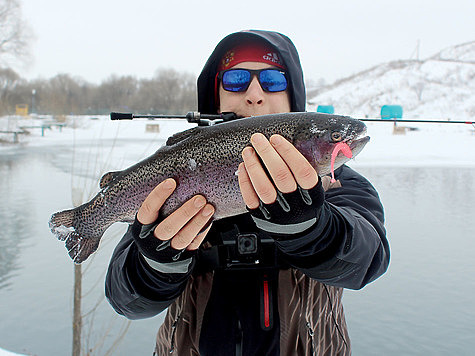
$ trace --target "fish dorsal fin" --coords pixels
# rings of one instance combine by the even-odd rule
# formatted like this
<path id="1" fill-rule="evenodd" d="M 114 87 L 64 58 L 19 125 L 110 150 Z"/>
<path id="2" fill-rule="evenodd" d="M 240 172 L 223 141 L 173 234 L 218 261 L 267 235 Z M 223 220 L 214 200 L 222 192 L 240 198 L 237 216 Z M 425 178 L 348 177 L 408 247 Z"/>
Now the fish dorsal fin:
<path id="1" fill-rule="evenodd" d="M 99 183 L 100 189 L 102 189 L 106 186 L 113 180 L 114 180 L 116 176 L 117 176 L 122 172 L 118 171 L 113 171 L 115 172 L 109 172 L 103 175 L 100 181 L 100 185 Z"/>
<path id="2" fill-rule="evenodd" d="M 166 142 L 166 146 L 171 146 L 176 144 L 179 142 L 183 141 L 188 138 L 194 135 L 199 131 L 199 127 L 196 127 L 189 129 L 175 134 L 168 138 Z"/>

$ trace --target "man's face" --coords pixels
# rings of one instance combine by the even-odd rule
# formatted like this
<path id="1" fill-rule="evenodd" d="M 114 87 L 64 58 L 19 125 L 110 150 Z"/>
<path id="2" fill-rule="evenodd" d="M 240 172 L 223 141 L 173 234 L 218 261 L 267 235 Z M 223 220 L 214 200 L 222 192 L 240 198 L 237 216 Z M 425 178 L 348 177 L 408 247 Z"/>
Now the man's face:
<path id="1" fill-rule="evenodd" d="M 223 89 L 221 83 L 219 89 L 219 99 L 220 101 L 219 112 L 233 112 L 240 116 L 246 117 L 277 113 L 290 112 L 290 99 L 287 91 L 277 92 L 265 92 L 261 87 L 256 76 L 254 76 L 246 92 L 230 92 Z M 236 69 L 241 68 L 254 70 L 259 69 L 276 68 L 269 64 L 258 62 L 242 62 L 231 68 Z"/>

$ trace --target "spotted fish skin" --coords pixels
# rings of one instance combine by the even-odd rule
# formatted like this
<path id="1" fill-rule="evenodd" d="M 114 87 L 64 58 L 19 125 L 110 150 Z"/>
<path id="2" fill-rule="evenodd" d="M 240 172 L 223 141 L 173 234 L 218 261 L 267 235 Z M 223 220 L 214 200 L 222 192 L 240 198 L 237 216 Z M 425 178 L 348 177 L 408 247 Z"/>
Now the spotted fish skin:
<path id="1" fill-rule="evenodd" d="M 177 188 L 161 209 L 163 216 L 167 216 L 195 194 L 202 194 L 215 208 L 214 220 L 247 212 L 238 186 L 237 171 L 243 149 L 250 144 L 250 138 L 253 133 L 260 132 L 269 138 L 272 134 L 280 134 L 291 142 L 309 161 L 321 177 L 329 173 L 332 150 L 338 142 L 347 142 L 355 157 L 370 139 L 366 135 L 366 126 L 360 121 L 349 117 L 306 112 L 267 115 L 240 119 L 205 127 L 196 127 L 168 138 L 167 144 L 159 149 L 151 156 L 125 170 L 106 174 L 101 181 L 101 191 L 90 201 L 74 209 L 64 211 L 53 214 L 49 223 L 51 230 L 59 240 L 65 241 L 68 252 L 74 262 L 81 263 L 97 249 L 100 240 L 106 229 L 115 222 L 131 222 L 142 203 L 155 186 L 167 178 L 174 178 L 177 182 Z M 338 155 L 335 164 L 335 170 L 349 159 L 343 155 Z"/>

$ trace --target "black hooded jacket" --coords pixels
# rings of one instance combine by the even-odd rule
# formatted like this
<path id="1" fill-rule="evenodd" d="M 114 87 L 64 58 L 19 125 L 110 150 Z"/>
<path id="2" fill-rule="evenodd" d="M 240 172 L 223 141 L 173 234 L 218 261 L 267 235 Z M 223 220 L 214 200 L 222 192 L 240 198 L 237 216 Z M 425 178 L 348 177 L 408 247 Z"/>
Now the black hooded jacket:
<path id="1" fill-rule="evenodd" d="M 385 272 L 389 263 L 389 248 L 384 227 L 384 212 L 376 190 L 365 178 L 346 166 L 341 166 L 335 173 L 335 178 L 341 182 L 341 186 L 326 192 L 322 213 L 315 226 L 297 239 L 278 243 L 278 251 L 287 265 L 279 268 L 297 268 L 310 277 L 325 284 L 344 288 L 359 289 L 377 278 Z M 151 317 L 165 310 L 184 290 L 189 275 L 165 275 L 153 270 L 140 258 L 129 229 L 114 251 L 106 279 L 106 295 L 110 303 L 117 312 L 131 319 Z M 211 352 L 215 355 L 228 354 L 225 347 L 229 332 L 229 323 L 224 324 L 225 319 L 229 321 L 230 307 L 236 308 L 238 314 L 233 314 L 242 324 L 253 325 L 251 311 L 260 308 L 254 304 L 252 296 L 260 291 L 249 287 L 249 278 L 255 278 L 261 271 L 255 270 L 250 272 L 217 272 L 215 276 L 210 302 L 207 307 L 200 342 L 201 351 Z M 203 113 L 217 113 L 214 92 L 217 67 L 225 52 L 241 41 L 260 39 L 276 49 L 284 63 L 290 80 L 291 111 L 305 111 L 306 100 L 303 76 L 298 54 L 290 38 L 275 32 L 250 30 L 231 34 L 222 40 L 211 55 L 198 79 L 198 110 Z M 260 234 L 248 213 L 239 216 L 227 218 L 214 223 L 206 239 L 214 243 L 236 228 L 241 232 Z M 279 321 L 276 314 L 273 331 L 266 333 L 259 331 L 247 346 L 247 350 L 268 350 L 270 355 L 278 354 Z M 211 267 L 206 254 L 199 254 L 190 273 L 203 273 Z M 229 299 L 243 301 L 241 305 L 231 306 L 225 303 Z M 207 341 L 207 336 L 211 340 L 221 340 L 219 346 Z M 232 341 L 228 346 L 228 351 L 234 348 Z M 231 275 L 236 282 L 229 283 Z"/>
<path id="2" fill-rule="evenodd" d="M 291 111 L 296 112 L 301 112 L 305 111 L 306 103 L 306 94 L 302 70 L 298 53 L 292 41 L 286 36 L 276 32 L 256 30 L 247 30 L 228 35 L 218 44 L 206 63 L 198 79 L 198 110 L 202 113 L 213 114 L 217 113 L 217 105 L 214 94 L 215 86 L 214 79 L 216 75 L 218 66 L 220 61 L 226 52 L 237 44 L 244 41 L 262 41 L 274 48 L 278 53 L 284 62 L 289 80 L 289 92 L 291 100 Z"/>

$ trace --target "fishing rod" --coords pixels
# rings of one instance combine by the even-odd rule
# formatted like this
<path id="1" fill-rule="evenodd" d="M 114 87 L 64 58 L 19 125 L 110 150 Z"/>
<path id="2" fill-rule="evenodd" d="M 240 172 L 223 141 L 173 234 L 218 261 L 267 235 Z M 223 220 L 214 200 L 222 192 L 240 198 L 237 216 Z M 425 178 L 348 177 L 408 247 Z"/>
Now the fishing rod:
<path id="1" fill-rule="evenodd" d="M 111 120 L 122 120 L 145 119 L 186 119 L 190 123 L 195 123 L 201 126 L 210 126 L 217 123 L 229 121 L 242 118 L 233 112 L 224 112 L 220 114 L 202 114 L 199 112 L 189 112 L 185 115 L 139 115 L 131 113 L 127 113 L 111 112 L 110 115 Z"/>
<path id="2" fill-rule="evenodd" d="M 202 114 L 199 112 L 189 112 L 185 115 L 139 115 L 131 113 L 127 113 L 111 112 L 110 114 L 111 120 L 118 120 L 147 119 L 187 119 L 188 122 L 192 123 L 196 123 L 200 126 L 209 126 L 220 122 L 231 121 L 242 117 L 233 112 L 226 112 L 219 114 Z M 425 123 L 458 124 L 470 124 L 475 127 L 475 121 L 430 120 L 412 119 L 391 119 L 369 118 L 358 119 L 365 122 L 377 122 L 410 123 Z"/>
<path id="3" fill-rule="evenodd" d="M 475 121 L 462 121 L 440 120 L 431 120 L 409 119 L 388 119 L 367 118 L 363 119 L 359 119 L 360 121 L 375 122 L 387 122 L 404 123 L 408 122 L 409 123 L 441 123 L 445 124 L 449 123 L 454 124 L 469 124 L 474 125 Z"/>
<path id="4" fill-rule="evenodd" d="M 475 121 L 461 121 L 453 120 L 455 121 L 447 120 L 432 120 L 410 119 L 390 119 L 370 118 L 366 118 L 364 119 L 359 119 L 360 121 L 371 122 L 393 122 L 395 126 L 397 122 L 398 123 L 426 123 L 453 124 L 471 124 L 474 128 L 475 130 Z"/>

